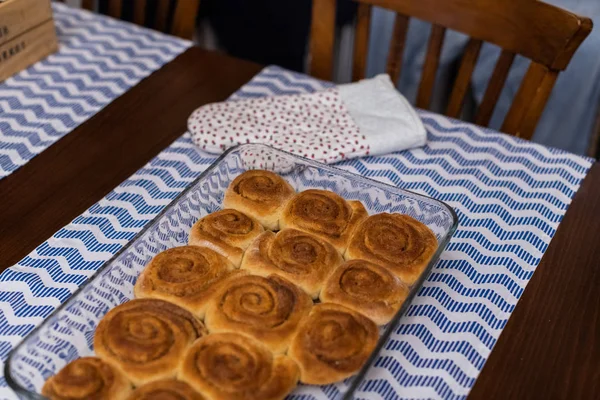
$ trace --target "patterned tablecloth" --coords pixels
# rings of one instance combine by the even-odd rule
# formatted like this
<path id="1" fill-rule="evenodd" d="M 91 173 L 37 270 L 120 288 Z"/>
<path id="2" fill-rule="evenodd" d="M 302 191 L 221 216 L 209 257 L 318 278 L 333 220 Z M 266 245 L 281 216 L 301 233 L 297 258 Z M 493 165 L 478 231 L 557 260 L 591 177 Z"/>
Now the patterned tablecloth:
<path id="1" fill-rule="evenodd" d="M 58 52 L 0 83 L 0 179 L 7 176 L 99 111 L 119 96 L 191 46 L 191 42 L 85 11 L 53 3 L 54 17 L 60 46 Z"/>
<path id="2" fill-rule="evenodd" d="M 428 112 L 419 112 L 428 131 L 428 144 L 422 148 L 381 156 L 345 161 L 336 165 L 341 168 L 394 185 L 429 195 L 449 203 L 459 213 L 459 227 L 449 245 L 388 343 L 360 389 L 360 397 L 372 399 L 421 398 L 463 398 L 467 395 L 555 232 L 573 196 L 591 165 L 591 160 L 510 137 Z M 196 148 L 186 133 L 129 179 L 18 263 L 0 275 L 0 359 L 5 360 L 12 347 L 126 243 L 216 158 Z M 231 98 L 311 92 L 331 85 L 275 67 L 268 67 Z M 336 390 L 315 393 L 304 386 L 294 398 L 334 398 Z M 10 398 L 12 394 L 0 378 L 0 398 Z"/>

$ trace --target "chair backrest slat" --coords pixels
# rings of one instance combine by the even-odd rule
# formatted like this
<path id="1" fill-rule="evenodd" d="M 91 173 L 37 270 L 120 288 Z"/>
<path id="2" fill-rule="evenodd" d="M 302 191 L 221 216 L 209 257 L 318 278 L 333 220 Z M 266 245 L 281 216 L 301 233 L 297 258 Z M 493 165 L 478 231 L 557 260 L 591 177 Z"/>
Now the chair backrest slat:
<path id="1" fill-rule="evenodd" d="M 454 118 L 458 118 L 461 113 L 466 95 L 469 88 L 472 74 L 475 68 L 482 43 L 483 41 L 471 38 L 467 44 L 455 82 L 452 91 L 446 113 L 447 116 Z"/>
<path id="2" fill-rule="evenodd" d="M 521 122 L 525 114 L 530 101 L 534 96 L 540 85 L 547 71 L 547 68 L 541 64 L 533 62 L 530 65 L 516 94 L 512 104 L 507 114 L 501 129 L 506 132 L 516 133 Z"/>
<path id="3" fill-rule="evenodd" d="M 162 32 L 166 32 L 168 23 L 168 16 L 169 12 L 170 0 L 157 0 L 157 7 L 155 17 L 155 23 L 154 28 Z"/>
<path id="4" fill-rule="evenodd" d="M 369 31 L 371 18 L 371 6 L 361 2 L 358 6 L 356 27 L 355 31 L 354 46 L 352 77 L 354 81 L 365 78 L 368 50 Z"/>
<path id="5" fill-rule="evenodd" d="M 515 57 L 515 53 L 509 51 L 503 50 L 499 57 L 486 89 L 483 99 L 480 105 L 475 118 L 475 123 L 483 126 L 487 126 L 493 114 L 494 110 L 503 88 L 507 77 Z"/>
<path id="6" fill-rule="evenodd" d="M 195 16 L 199 8 L 200 0 L 179 0 L 177 3 L 174 14 L 171 30 L 171 34 L 177 36 L 191 39 L 193 36 L 196 24 Z M 193 15 L 193 19 L 189 17 Z"/>
<path id="7" fill-rule="evenodd" d="M 536 112 L 533 107 L 539 107 L 541 100 L 539 97 L 542 87 L 547 90 L 552 88 L 557 72 L 551 70 L 547 67 L 538 63 L 532 62 L 528 69 L 510 108 L 507 114 L 501 129 L 503 131 L 517 136 L 528 137 L 528 133 L 522 129 L 523 124 L 531 123 L 526 119 L 531 118 L 532 113 Z M 550 75 L 550 80 L 547 79 Z M 554 81 L 551 77 L 554 76 Z"/>
<path id="8" fill-rule="evenodd" d="M 333 55 L 335 35 L 335 26 L 336 4 L 336 0 L 313 0 L 311 31 L 311 38 L 319 38 L 310 41 L 310 58 L 311 56 L 310 66 L 311 74 L 320 79 L 331 80 L 331 76 L 333 68 Z"/>
<path id="9" fill-rule="evenodd" d="M 122 0 L 108 0 L 108 13 L 111 17 L 120 19 L 122 14 Z"/>
<path id="10" fill-rule="evenodd" d="M 371 6 L 378 6 L 396 12 L 396 18 L 386 66 L 386 71 L 394 82 L 398 81 L 401 70 L 403 54 L 410 18 L 417 18 L 431 23 L 432 27 L 421 79 L 417 93 L 416 104 L 418 108 L 430 108 L 445 33 L 448 28 L 463 33 L 471 38 L 466 48 L 445 113 L 453 118 L 460 116 L 482 43 L 487 42 L 497 45 L 503 50 L 497 62 L 476 115 L 476 123 L 485 125 L 489 123 L 516 55 L 524 56 L 533 62 L 522 82 L 504 122 L 502 131 L 530 139 L 551 92 L 559 72 L 566 68 L 576 50 L 593 29 L 591 20 L 538 0 L 353 0 L 359 3 L 354 50 L 353 75 L 354 80 L 364 78 L 366 64 Z M 313 0 L 313 6 L 310 47 L 310 73 L 320 79 L 331 79 L 335 38 L 335 22 L 336 0 Z"/>
<path id="11" fill-rule="evenodd" d="M 143 25 L 145 24 L 146 16 L 146 0 L 136 0 L 134 4 L 133 17 L 133 22 L 139 25 Z"/>
<path id="12" fill-rule="evenodd" d="M 546 105 L 559 74 L 559 71 L 553 70 L 548 70 L 541 83 L 524 117 L 518 130 L 515 135 L 522 138 L 531 139 L 533 136 L 536 127 Z"/>
<path id="13" fill-rule="evenodd" d="M 93 0 L 82 0 L 81 5 L 84 9 L 92 11 L 94 10 L 94 5 L 95 1 Z"/>
<path id="14" fill-rule="evenodd" d="M 420 108 L 428 108 L 430 105 L 438 67 L 445 34 L 446 28 L 439 25 L 433 25 L 430 35 L 427 52 L 417 96 L 416 105 Z"/>
<path id="15" fill-rule="evenodd" d="M 402 68 L 403 55 L 410 18 L 404 15 L 397 13 L 395 17 L 394 27 L 389 50 L 386 69 L 387 74 L 390 76 L 393 82 L 397 82 L 400 77 L 401 68 Z"/>

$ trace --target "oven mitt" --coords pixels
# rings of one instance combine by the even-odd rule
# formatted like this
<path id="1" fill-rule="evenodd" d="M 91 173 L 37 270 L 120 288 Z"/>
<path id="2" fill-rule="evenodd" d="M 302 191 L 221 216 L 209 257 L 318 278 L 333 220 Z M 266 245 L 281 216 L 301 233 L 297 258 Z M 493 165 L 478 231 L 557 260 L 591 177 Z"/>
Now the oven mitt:
<path id="1" fill-rule="evenodd" d="M 209 153 L 220 154 L 230 147 L 244 143 L 262 143 L 297 155 L 327 163 L 369 155 L 380 155 L 424 145 L 426 141 L 426 131 L 416 112 L 408 102 L 395 88 L 388 75 L 383 74 L 372 78 L 309 94 L 272 96 L 209 104 L 196 109 L 188 119 L 188 129 L 195 144 Z"/>

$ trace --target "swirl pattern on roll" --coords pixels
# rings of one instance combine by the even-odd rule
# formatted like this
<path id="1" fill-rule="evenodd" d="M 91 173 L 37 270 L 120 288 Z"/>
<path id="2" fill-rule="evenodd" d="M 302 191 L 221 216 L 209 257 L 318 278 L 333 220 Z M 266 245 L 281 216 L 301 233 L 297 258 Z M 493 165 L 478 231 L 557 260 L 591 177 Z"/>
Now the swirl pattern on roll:
<path id="1" fill-rule="evenodd" d="M 132 385 L 123 374 L 109 364 L 96 357 L 83 357 L 75 360 L 69 363 L 55 375 L 47 380 L 42 389 L 42 395 L 52 400 L 74 400 L 78 399 L 87 400 L 125 400 L 132 390 Z"/>
<path id="2" fill-rule="evenodd" d="M 206 330 L 200 320 L 187 310 L 166 301 L 155 299 L 135 299 L 114 308 L 107 313 L 98 325 L 94 338 L 94 348 L 97 355 L 104 360 L 116 366 L 137 386 L 153 380 L 174 377 L 181 358 L 192 342 L 206 334 Z"/>
<path id="3" fill-rule="evenodd" d="M 249 275 L 235 277 L 224 282 L 216 296 L 210 303 L 206 313 L 205 322 L 209 332 L 240 332 L 253 337 L 267 345 L 274 353 L 283 353 L 289 347 L 289 343 L 298 326 L 309 313 L 313 305 L 312 300 L 304 291 L 285 279 L 275 275 L 265 277 Z"/>
<path id="4" fill-rule="evenodd" d="M 249 337 L 235 333 L 214 333 L 200 339 L 192 346 L 186 355 L 179 373 L 179 378 L 186 381 L 199 392 L 213 400 L 245 400 L 282 399 L 293 390 L 297 383 L 299 374 L 297 365 L 286 356 L 281 355 L 275 356 L 261 343 Z"/>
<path id="5" fill-rule="evenodd" d="M 298 330 L 291 344 L 288 354 L 300 366 L 301 382 L 309 384 L 330 384 L 344 379 L 358 372 L 373 351 L 377 343 L 379 336 L 377 325 L 368 318 L 361 314 L 343 306 L 331 303 L 321 303 L 314 306 L 309 316 Z"/>
<path id="6" fill-rule="evenodd" d="M 294 229 L 284 229 L 275 234 L 271 232 L 264 232 L 250 245 L 243 257 L 241 268 L 256 274 L 265 276 L 273 273 L 283 277 L 293 282 L 304 290 L 313 298 L 317 298 L 325 280 L 335 268 L 342 263 L 343 259 L 337 250 L 328 242 L 316 236 Z"/>
<path id="7" fill-rule="evenodd" d="M 392 319 L 407 297 L 409 290 L 399 279 L 386 269 L 370 262 L 363 260 L 351 260 L 338 267 L 326 281 L 320 295 L 320 300 L 324 303 L 328 302 L 342 305 L 367 316 L 379 325 L 384 325 Z"/>
<path id="8" fill-rule="evenodd" d="M 135 298 L 156 298 L 169 301 L 187 309 L 202 318 L 208 301 L 221 280 L 230 275 L 234 268 L 231 262 L 221 255 L 205 247 L 193 246 L 182 246 L 169 249 L 158 254 L 144 269 L 140 275 L 134 287 Z"/>
<path id="9" fill-rule="evenodd" d="M 192 227 L 190 232 L 188 244 L 210 248 L 220 254 L 227 258 L 237 267 L 239 267 L 244 251 L 257 236 L 264 231 L 264 227 L 255 219 L 237 210 L 231 209 L 225 209 L 209 214 L 196 222 Z"/>
<path id="10" fill-rule="evenodd" d="M 251 170 L 241 174 L 234 179 L 226 191 L 224 197 L 223 206 L 227 208 L 237 209 L 257 219 L 262 225 L 271 230 L 279 230 L 279 218 L 285 204 L 296 192 L 289 183 L 280 176 L 272 172 L 264 170 Z"/>
<path id="11" fill-rule="evenodd" d="M 280 220 L 280 229 L 293 228 L 316 235 L 328 241 L 342 254 L 345 250 L 351 235 L 359 223 L 369 215 L 360 201 L 347 201 L 332 191 L 310 189 L 297 194 L 287 203 Z"/>
<path id="12" fill-rule="evenodd" d="M 368 217 L 355 231 L 345 255 L 345 259 L 364 259 L 384 267 L 388 269 L 408 285 L 412 285 L 421 275 L 437 249 L 438 243 L 434 234 L 426 225 L 407 215 L 383 213 Z"/>
<path id="13" fill-rule="evenodd" d="M 185 382 L 174 379 L 166 379 L 151 382 L 137 388 L 134 391 L 126 400 L 205 400 L 205 398 Z"/>

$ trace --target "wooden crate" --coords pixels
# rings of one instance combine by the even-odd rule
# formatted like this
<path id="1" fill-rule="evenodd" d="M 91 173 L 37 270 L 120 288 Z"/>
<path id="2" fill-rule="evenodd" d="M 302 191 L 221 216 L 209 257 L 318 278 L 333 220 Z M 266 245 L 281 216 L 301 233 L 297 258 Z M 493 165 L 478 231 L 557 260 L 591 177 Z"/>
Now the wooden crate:
<path id="1" fill-rule="evenodd" d="M 0 4 L 0 82 L 58 50 L 58 43 L 49 0 L 8 0 Z"/>

